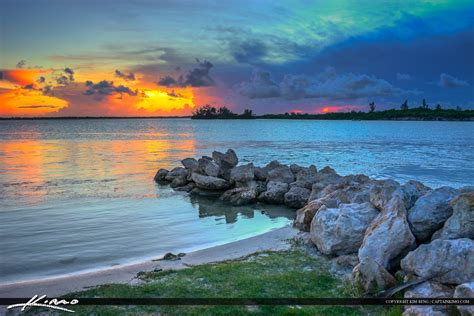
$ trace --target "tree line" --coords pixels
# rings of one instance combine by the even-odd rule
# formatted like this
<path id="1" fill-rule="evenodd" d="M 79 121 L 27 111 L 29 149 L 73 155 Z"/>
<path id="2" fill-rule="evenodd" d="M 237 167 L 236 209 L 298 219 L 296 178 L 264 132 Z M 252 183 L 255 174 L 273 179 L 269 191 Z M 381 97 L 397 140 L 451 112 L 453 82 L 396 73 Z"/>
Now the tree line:
<path id="1" fill-rule="evenodd" d="M 320 119 L 335 120 L 339 119 L 344 120 L 394 120 L 398 119 L 415 120 L 474 120 L 474 110 L 464 110 L 458 106 L 454 109 L 445 109 L 439 103 L 432 109 L 424 98 L 420 106 L 416 107 L 410 108 L 407 99 L 402 103 L 399 109 L 393 109 L 378 111 L 376 109 L 376 105 L 373 101 L 369 103 L 368 111 L 333 112 L 321 114 L 297 113 L 293 112 L 281 114 L 274 114 L 254 115 L 251 109 L 245 109 L 243 113 L 239 114 L 233 112 L 228 108 L 224 106 L 220 107 L 215 107 L 210 105 L 206 105 L 196 108 L 192 114 L 192 119 L 252 119 L 256 118 L 283 119 Z"/>

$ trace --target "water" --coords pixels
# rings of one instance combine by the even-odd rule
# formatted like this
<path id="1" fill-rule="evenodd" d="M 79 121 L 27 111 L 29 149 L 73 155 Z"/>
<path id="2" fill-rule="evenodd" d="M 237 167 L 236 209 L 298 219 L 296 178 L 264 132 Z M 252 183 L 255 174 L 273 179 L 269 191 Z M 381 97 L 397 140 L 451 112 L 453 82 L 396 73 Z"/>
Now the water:
<path id="1" fill-rule="evenodd" d="M 236 149 L 242 163 L 249 161 L 262 165 L 276 158 L 284 163 L 315 164 L 319 169 L 328 164 L 341 174 L 363 173 L 376 178 L 394 178 L 402 183 L 413 178 L 433 187 L 445 185 L 456 187 L 474 184 L 474 122 L 379 122 L 272 120 L 194 121 L 186 119 L 160 120 L 156 119 L 138 120 L 80 120 L 0 121 L 0 284 L 101 268 L 155 257 L 167 252 L 187 251 L 256 235 L 289 224 L 294 212 L 281 207 L 258 206 L 233 208 L 214 201 L 195 199 L 154 184 L 152 179 L 158 168 L 178 166 L 181 158 L 208 155 L 214 150 Z"/>

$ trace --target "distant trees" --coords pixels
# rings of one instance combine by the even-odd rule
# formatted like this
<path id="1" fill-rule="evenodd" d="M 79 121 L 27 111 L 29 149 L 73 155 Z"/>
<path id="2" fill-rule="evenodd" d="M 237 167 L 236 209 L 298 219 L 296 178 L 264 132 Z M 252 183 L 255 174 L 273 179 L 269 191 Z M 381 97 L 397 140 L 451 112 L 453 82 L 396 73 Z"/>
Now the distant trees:
<path id="1" fill-rule="evenodd" d="M 437 104 L 435 109 L 437 110 L 441 110 L 442 108 L 441 104 Z"/>
<path id="2" fill-rule="evenodd" d="M 197 108 L 192 112 L 192 119 L 231 119 L 238 118 L 247 119 L 254 118 L 253 111 L 249 109 L 244 110 L 243 114 L 238 114 L 233 112 L 225 106 L 221 107 L 214 107 L 208 104 Z"/>
<path id="3" fill-rule="evenodd" d="M 371 101 L 373 102 L 369 103 L 369 112 L 372 113 L 375 111 L 376 105 L 375 107 L 375 102 Z"/>
<path id="4" fill-rule="evenodd" d="M 245 109 L 243 113 L 244 114 L 239 115 L 243 118 L 252 118 L 253 116 L 253 111 L 250 109 Z"/>
<path id="5" fill-rule="evenodd" d="M 403 110 L 408 110 L 409 106 L 408 108 L 408 100 L 406 100 L 401 104 L 400 109 Z"/>
<path id="6" fill-rule="evenodd" d="M 427 103 L 426 99 L 423 99 L 422 102 L 421 108 L 424 109 L 428 109 L 429 107 L 428 103 Z"/>

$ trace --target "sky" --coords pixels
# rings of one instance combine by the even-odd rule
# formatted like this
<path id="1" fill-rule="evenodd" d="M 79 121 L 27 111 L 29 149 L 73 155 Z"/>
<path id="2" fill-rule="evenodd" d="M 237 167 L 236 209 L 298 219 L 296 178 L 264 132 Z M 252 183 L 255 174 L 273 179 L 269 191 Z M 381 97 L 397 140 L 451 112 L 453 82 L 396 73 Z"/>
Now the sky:
<path id="1" fill-rule="evenodd" d="M 474 1 L 415 0 L 399 1 L 339 1 L 292 1 L 242 0 L 235 1 L 133 0 L 0 0 L 0 116 L 182 116 L 192 114 L 193 108 L 206 104 L 228 107 L 238 113 L 249 107 L 256 114 L 294 112 L 317 113 L 337 111 L 367 111 L 369 102 L 375 102 L 377 110 L 398 108 L 405 99 L 410 107 L 418 107 L 425 98 L 432 109 L 438 104 L 445 108 L 474 109 Z"/>

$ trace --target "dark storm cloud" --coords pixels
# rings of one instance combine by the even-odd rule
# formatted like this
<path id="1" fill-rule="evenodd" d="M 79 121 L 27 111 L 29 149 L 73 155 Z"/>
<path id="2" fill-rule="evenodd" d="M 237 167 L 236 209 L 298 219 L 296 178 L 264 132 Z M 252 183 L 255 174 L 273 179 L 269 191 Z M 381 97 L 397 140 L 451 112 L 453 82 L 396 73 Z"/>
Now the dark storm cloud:
<path id="1" fill-rule="evenodd" d="M 157 83 L 158 85 L 171 87 L 175 86 L 184 87 L 190 86 L 191 87 L 207 87 L 215 85 L 214 81 L 210 75 L 210 70 L 213 66 L 213 64 L 205 60 L 202 62 L 198 59 L 196 59 L 198 66 L 184 74 L 179 76 L 178 78 L 174 78 L 170 76 L 166 76 L 161 78 Z"/>
<path id="2" fill-rule="evenodd" d="M 168 76 L 163 77 L 159 80 L 157 84 L 163 86 L 169 86 L 167 87 L 173 86 L 177 86 L 178 84 L 178 82 L 172 77 L 168 75 Z"/>
<path id="3" fill-rule="evenodd" d="M 74 82 L 74 72 L 71 68 L 67 67 L 62 71 L 62 73 L 56 79 L 56 83 L 60 85 L 64 85 L 64 86 Z"/>
<path id="4" fill-rule="evenodd" d="M 326 70 L 313 76 L 288 74 L 284 76 L 282 81 L 278 84 L 271 80 L 270 74 L 265 71 L 255 71 L 252 81 L 242 83 L 237 86 L 237 90 L 240 94 L 248 97 L 252 99 L 262 98 L 279 97 L 292 100 L 308 98 L 318 98 L 330 100 L 353 100 L 370 97 L 390 97 L 411 92 L 400 89 L 394 86 L 385 80 L 370 75 L 364 74 L 345 73 L 339 74 L 332 68 L 327 68 Z"/>
<path id="5" fill-rule="evenodd" d="M 137 89 L 134 91 L 127 87 L 122 85 L 117 86 L 116 87 L 112 81 L 103 80 L 95 84 L 91 81 L 86 81 L 85 86 L 86 84 L 87 90 L 83 93 L 87 95 L 92 95 L 96 94 L 101 95 L 110 95 L 116 93 L 123 93 L 127 94 L 131 96 L 136 96 L 138 93 Z"/>
<path id="6" fill-rule="evenodd" d="M 126 81 L 134 81 L 135 79 L 135 74 L 131 72 L 127 74 L 117 69 L 116 71 L 115 69 L 115 75 L 116 77 L 124 79 Z"/>
<path id="7" fill-rule="evenodd" d="M 272 80 L 269 72 L 261 70 L 255 70 L 253 74 L 252 80 L 249 82 L 244 82 L 237 86 L 237 91 L 242 95 L 247 97 L 251 99 L 256 99 L 278 97 L 280 96 L 280 89 L 279 85 Z"/>
<path id="8" fill-rule="evenodd" d="M 291 59 L 305 59 L 314 54 L 315 50 L 312 44 L 302 45 L 288 39 L 270 34 L 256 34 L 249 30 L 232 27 L 219 27 L 212 29 L 220 34 L 219 39 L 223 46 L 227 48 L 228 52 L 233 59 L 239 63 L 254 65 L 262 65 L 268 63 L 273 63 L 276 59 L 280 60 Z"/>
<path id="9" fill-rule="evenodd" d="M 444 73 L 442 73 L 438 82 L 437 85 L 444 88 L 456 88 L 469 86 L 469 83 L 465 81 L 452 76 Z"/>
<path id="10" fill-rule="evenodd" d="M 257 39 L 250 40 L 241 42 L 234 42 L 230 43 L 230 50 L 231 54 L 236 61 L 240 63 L 244 63 L 253 64 L 260 62 L 262 58 L 266 56 L 268 49 L 264 42 Z"/>

